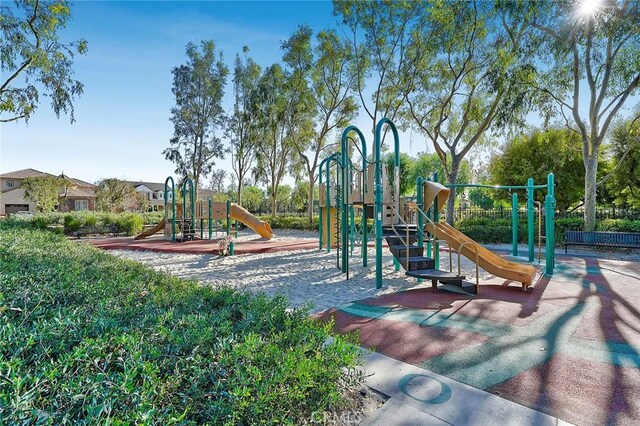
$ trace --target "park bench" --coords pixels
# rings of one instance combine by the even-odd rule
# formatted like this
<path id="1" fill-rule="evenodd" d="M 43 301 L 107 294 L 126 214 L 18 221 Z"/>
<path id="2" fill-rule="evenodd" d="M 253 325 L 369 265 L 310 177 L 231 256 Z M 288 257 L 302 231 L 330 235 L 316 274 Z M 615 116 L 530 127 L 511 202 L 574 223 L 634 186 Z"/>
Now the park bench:
<path id="1" fill-rule="evenodd" d="M 74 237 L 80 238 L 81 236 L 101 234 L 111 234 L 114 236 L 118 236 L 119 232 L 117 227 L 113 225 L 109 225 L 105 226 L 89 226 L 83 227 L 71 233 Z"/>
<path id="2" fill-rule="evenodd" d="M 567 246 L 571 245 L 603 247 L 624 248 L 640 248 L 640 233 L 618 232 L 586 231 L 566 231 L 564 244 L 565 246 L 565 255 L 567 252 Z"/>

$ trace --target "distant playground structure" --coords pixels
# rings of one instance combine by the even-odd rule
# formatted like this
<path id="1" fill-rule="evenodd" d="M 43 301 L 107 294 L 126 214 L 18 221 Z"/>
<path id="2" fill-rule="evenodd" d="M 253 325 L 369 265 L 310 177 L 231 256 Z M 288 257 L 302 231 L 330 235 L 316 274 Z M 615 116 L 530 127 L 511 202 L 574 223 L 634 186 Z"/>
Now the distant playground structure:
<path id="1" fill-rule="evenodd" d="M 440 283 L 447 288 L 455 286 L 474 293 L 478 291 L 479 279 L 478 266 L 498 277 L 521 283 L 524 291 L 531 285 L 536 274 L 535 259 L 535 206 L 538 211 L 538 252 L 540 261 L 542 241 L 542 225 L 544 221 L 545 273 L 552 276 L 555 264 L 554 214 L 555 210 L 554 175 L 549 173 L 546 184 L 536 186 L 531 178 L 522 186 L 494 186 L 474 184 L 444 185 L 438 182 L 438 173 L 428 178 L 418 177 L 414 196 L 408 197 L 400 196 L 400 157 L 398 132 L 393 122 L 383 117 L 376 126 L 373 161 L 367 157 L 367 144 L 361 131 L 356 126 L 348 126 L 342 134 L 340 150 L 328 156 L 320 163 L 319 178 L 319 250 L 336 248 L 336 266 L 349 277 L 349 258 L 353 256 L 355 247 L 359 246 L 363 268 L 368 265 L 367 250 L 371 223 L 375 241 L 375 258 L 376 288 L 382 288 L 382 251 L 384 238 L 393 257 L 396 272 L 402 267 L 408 276 L 431 281 L 434 292 Z M 490 189 L 525 190 L 527 195 L 527 263 L 507 260 L 476 242 L 447 223 L 440 221 L 440 214 L 450 194 L 450 188 L 480 187 Z M 381 158 L 381 136 L 385 125 L 391 130 L 394 140 L 394 166 L 391 176 Z M 518 257 L 518 197 L 515 191 L 512 195 L 512 256 Z M 476 282 L 469 282 L 460 273 L 460 255 L 476 264 Z M 449 250 L 449 271 L 440 269 L 440 243 L 446 243 Z M 361 157 L 359 166 L 351 160 L 349 143 L 353 142 Z M 534 191 L 546 189 L 544 206 L 534 200 Z M 453 270 L 452 257 L 458 255 L 458 272 Z M 356 134 L 361 144 L 356 144 L 352 134 Z"/>
<path id="2" fill-rule="evenodd" d="M 134 238 L 137 240 L 144 239 L 159 232 L 164 231 L 164 239 L 168 241 L 177 242 L 192 240 L 197 237 L 211 240 L 215 232 L 221 230 L 228 237 L 237 234 L 237 222 L 241 222 L 265 239 L 271 239 L 274 235 L 269 223 L 261 220 L 239 205 L 228 200 L 224 201 L 214 201 L 210 198 L 204 201 L 196 201 L 194 194 L 194 185 L 192 180 L 187 177 L 183 180 L 182 189 L 182 203 L 177 202 L 174 178 L 170 176 L 165 180 L 164 195 L 164 218 L 154 227 L 141 233 Z M 230 241 L 230 251 L 233 255 L 233 241 Z"/>

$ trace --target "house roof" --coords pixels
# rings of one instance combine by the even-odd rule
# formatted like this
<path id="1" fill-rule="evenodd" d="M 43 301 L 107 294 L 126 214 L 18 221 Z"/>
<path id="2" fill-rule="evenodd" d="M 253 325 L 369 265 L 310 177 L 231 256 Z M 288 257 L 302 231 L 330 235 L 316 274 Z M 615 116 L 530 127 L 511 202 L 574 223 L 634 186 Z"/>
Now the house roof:
<path id="1" fill-rule="evenodd" d="M 198 189 L 198 199 L 206 199 L 216 194 L 216 192 L 208 189 L 199 188 L 201 189 Z"/>
<path id="2" fill-rule="evenodd" d="M 23 179 L 28 177 L 41 176 L 54 176 L 48 173 L 39 171 L 31 168 L 26 168 L 28 169 L 24 169 L 6 173 L 0 175 L 0 178 L 13 179 Z"/>
<path id="3" fill-rule="evenodd" d="M 144 186 L 151 190 L 155 192 L 160 191 L 164 191 L 164 183 L 151 182 L 137 181 L 126 181 L 136 188 L 140 186 Z"/>
<path id="4" fill-rule="evenodd" d="M 66 191 L 66 192 L 61 193 L 60 196 L 62 197 L 66 196 L 67 198 L 71 197 L 88 198 L 95 198 L 95 193 L 90 192 L 75 188 L 71 188 Z"/>
<path id="5" fill-rule="evenodd" d="M 75 178 L 68 176 L 63 173 L 59 175 L 59 177 L 68 179 L 69 180 L 76 184 L 76 185 L 81 186 L 93 188 L 97 188 L 97 186 L 91 183 Z"/>

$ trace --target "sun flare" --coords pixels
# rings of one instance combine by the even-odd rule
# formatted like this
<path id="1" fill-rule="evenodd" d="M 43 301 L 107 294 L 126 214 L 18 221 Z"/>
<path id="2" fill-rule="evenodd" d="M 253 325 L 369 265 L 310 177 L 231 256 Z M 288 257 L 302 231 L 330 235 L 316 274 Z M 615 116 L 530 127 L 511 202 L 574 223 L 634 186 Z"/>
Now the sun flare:
<path id="1" fill-rule="evenodd" d="M 601 1 L 602 0 L 582 0 L 580 1 L 578 10 L 581 15 L 588 15 L 586 16 L 592 15 L 597 11 L 600 5 Z"/>

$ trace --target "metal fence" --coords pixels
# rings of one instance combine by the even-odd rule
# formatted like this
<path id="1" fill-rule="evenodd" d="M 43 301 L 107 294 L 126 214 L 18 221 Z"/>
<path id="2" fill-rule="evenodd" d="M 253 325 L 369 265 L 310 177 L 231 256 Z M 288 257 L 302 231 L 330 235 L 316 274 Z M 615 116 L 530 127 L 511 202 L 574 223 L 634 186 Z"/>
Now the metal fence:
<path id="1" fill-rule="evenodd" d="M 470 207 L 468 208 L 456 208 L 454 211 L 454 223 L 467 219 L 482 219 L 497 220 L 502 219 L 511 220 L 512 209 L 507 207 L 502 207 L 491 209 L 484 209 L 477 207 Z M 640 209 L 621 208 L 613 206 L 609 207 L 598 207 L 596 210 L 596 217 L 598 220 L 607 219 L 617 219 L 640 220 Z M 560 210 L 556 211 L 556 218 L 583 218 L 584 214 L 583 208 L 571 211 L 565 210 Z M 519 220 L 526 220 L 527 214 L 526 209 L 522 208 L 518 210 L 518 216 Z"/>

